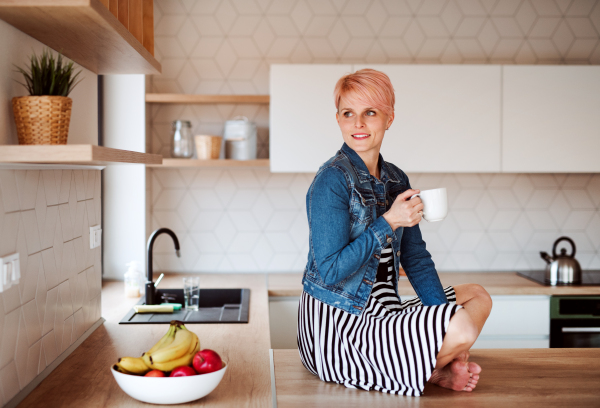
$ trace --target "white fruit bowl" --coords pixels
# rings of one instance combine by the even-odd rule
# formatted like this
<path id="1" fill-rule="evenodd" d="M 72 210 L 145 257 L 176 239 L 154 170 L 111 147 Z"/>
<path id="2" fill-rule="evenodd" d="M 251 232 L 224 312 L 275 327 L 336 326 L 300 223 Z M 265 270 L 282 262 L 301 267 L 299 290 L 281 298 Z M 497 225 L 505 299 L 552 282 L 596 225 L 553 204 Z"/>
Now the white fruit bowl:
<path id="1" fill-rule="evenodd" d="M 133 398 L 141 401 L 156 404 L 176 404 L 190 402 L 206 396 L 215 389 L 222 379 L 227 367 L 224 361 L 224 367 L 218 371 L 206 374 L 181 377 L 147 377 L 120 373 L 111 367 L 111 371 L 117 383 L 124 392 Z"/>

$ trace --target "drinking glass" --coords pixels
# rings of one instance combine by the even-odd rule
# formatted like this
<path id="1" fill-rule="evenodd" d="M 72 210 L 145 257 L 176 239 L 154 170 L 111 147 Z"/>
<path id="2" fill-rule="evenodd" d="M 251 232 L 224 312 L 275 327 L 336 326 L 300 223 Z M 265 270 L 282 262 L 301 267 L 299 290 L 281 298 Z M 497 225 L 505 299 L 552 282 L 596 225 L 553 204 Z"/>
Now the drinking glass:
<path id="1" fill-rule="evenodd" d="M 189 310 L 197 311 L 199 308 L 199 299 L 200 295 L 199 290 L 199 277 L 183 277 L 184 293 L 184 300 L 185 304 L 184 307 Z"/>

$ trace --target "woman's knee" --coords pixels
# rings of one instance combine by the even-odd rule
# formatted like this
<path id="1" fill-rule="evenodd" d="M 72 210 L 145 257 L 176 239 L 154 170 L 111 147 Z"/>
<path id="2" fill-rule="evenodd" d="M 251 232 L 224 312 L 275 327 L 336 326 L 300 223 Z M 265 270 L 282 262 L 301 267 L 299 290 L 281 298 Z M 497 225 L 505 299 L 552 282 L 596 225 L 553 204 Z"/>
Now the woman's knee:
<path id="1" fill-rule="evenodd" d="M 457 304 L 463 304 L 472 299 L 477 299 L 487 306 L 491 310 L 492 305 L 492 301 L 491 297 L 484 287 L 478 284 L 463 284 L 461 285 L 457 285 L 454 287 L 457 299 Z"/>

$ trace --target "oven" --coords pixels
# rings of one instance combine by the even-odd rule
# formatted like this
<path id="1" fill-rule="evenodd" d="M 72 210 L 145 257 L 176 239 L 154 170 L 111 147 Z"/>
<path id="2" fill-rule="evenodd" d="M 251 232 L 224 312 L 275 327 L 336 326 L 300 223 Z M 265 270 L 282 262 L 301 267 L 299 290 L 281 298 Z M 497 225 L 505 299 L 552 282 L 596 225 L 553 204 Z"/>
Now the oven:
<path id="1" fill-rule="evenodd" d="M 550 348 L 600 348 L 600 296 L 552 296 L 550 300 Z"/>

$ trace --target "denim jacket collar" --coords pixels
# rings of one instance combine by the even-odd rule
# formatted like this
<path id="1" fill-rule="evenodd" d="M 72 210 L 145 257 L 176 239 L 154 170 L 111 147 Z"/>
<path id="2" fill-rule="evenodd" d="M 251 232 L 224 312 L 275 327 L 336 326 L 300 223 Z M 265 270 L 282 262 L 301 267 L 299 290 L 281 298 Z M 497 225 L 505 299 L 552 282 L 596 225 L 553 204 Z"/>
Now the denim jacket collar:
<path id="1" fill-rule="evenodd" d="M 348 157 L 358 176 L 360 182 L 363 183 L 370 181 L 371 176 L 369 171 L 361 157 L 351 148 L 344 142 L 341 151 Z M 380 172 L 381 180 L 384 182 L 389 180 L 396 183 L 400 182 L 399 178 L 387 164 L 380 153 L 379 156 L 378 163 L 380 167 Z M 386 181 L 383 176 L 388 176 Z"/>

